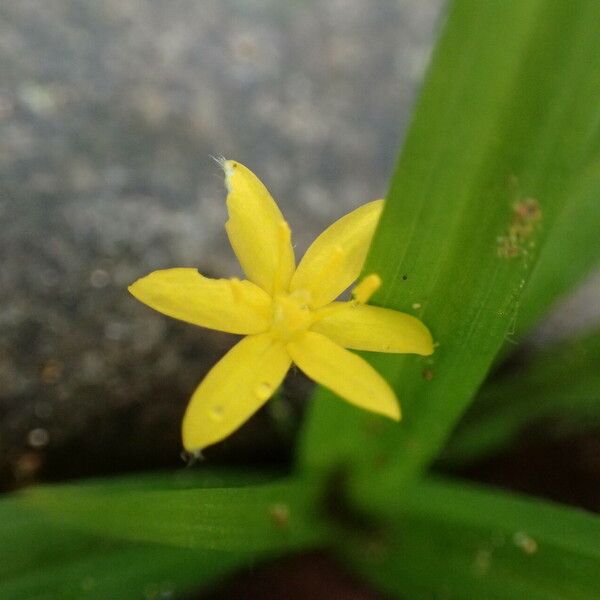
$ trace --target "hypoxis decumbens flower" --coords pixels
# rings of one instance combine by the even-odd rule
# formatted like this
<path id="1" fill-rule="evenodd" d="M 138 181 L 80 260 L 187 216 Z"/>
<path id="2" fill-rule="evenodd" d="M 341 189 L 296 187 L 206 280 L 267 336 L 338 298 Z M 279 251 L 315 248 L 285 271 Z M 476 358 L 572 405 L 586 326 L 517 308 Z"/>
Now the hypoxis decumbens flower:
<path id="1" fill-rule="evenodd" d="M 226 224 L 227 235 L 248 280 L 205 278 L 194 268 L 176 268 L 156 271 L 137 281 L 128 289 L 138 300 L 167 315 L 197 325 L 244 336 L 212 369 L 194 392 L 185 414 L 182 427 L 183 443 L 187 451 L 196 452 L 223 439 L 237 429 L 273 395 L 293 363 L 313 379 L 356 406 L 398 420 L 400 416 L 399 404 L 391 387 L 367 362 L 347 349 L 428 355 L 433 351 L 431 335 L 423 323 L 411 315 L 365 304 L 382 283 L 376 274 L 367 275 L 354 290 L 352 300 L 343 303 L 334 300 L 359 277 L 383 204 L 383 200 L 370 202 L 341 218 L 318 236 L 296 267 L 290 229 L 266 188 L 252 172 L 238 162 L 224 161 L 229 219 Z"/>

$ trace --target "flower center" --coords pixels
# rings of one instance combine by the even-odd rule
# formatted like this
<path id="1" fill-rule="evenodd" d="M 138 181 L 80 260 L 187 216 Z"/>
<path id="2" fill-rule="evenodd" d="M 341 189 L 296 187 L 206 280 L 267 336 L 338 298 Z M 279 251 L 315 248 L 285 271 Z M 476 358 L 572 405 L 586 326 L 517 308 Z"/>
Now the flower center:
<path id="1" fill-rule="evenodd" d="M 309 298 L 307 292 L 297 291 L 290 294 L 282 293 L 275 296 L 273 302 L 273 313 L 271 331 L 277 338 L 283 341 L 288 341 L 296 334 L 307 330 L 312 322 L 313 316 L 308 304 Z"/>

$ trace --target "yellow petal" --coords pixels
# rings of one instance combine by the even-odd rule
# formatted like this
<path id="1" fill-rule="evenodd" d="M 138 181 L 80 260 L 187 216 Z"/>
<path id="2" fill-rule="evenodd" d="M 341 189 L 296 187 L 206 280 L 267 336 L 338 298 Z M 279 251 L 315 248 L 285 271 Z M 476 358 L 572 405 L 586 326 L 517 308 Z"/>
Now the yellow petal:
<path id="1" fill-rule="evenodd" d="M 357 350 L 392 353 L 412 353 L 427 356 L 433 353 L 433 342 L 431 334 L 426 326 L 414 316 L 394 310 L 349 302 L 335 303 L 318 311 L 311 329 L 328 337 L 344 347 Z M 320 313 L 326 316 L 320 317 Z"/>
<path id="2" fill-rule="evenodd" d="M 323 335 L 309 330 L 288 343 L 287 348 L 295 364 L 310 377 L 349 402 L 367 410 L 387 416 L 395 420 L 400 420 L 400 408 L 396 397 L 392 389 L 379 373 L 361 357 L 346 350 Z"/>
<path id="3" fill-rule="evenodd" d="M 230 333 L 251 334 L 266 331 L 269 326 L 271 310 L 271 298 L 259 287 L 248 281 L 206 278 L 193 268 L 174 268 L 156 271 L 136 281 L 128 289 L 137 299 L 163 314 L 197 325 Z"/>
<path id="4" fill-rule="evenodd" d="M 227 202 L 229 217 L 226 228 L 232 247 L 248 279 L 258 285 L 269 294 L 282 290 L 287 289 L 295 267 L 295 262 L 289 227 L 277 205 L 262 182 L 246 167 L 236 161 L 227 161 L 223 163 L 226 176 L 225 180 L 228 191 Z"/>
<path id="5" fill-rule="evenodd" d="M 322 306 L 334 300 L 356 280 L 362 268 L 378 221 L 383 207 L 383 200 L 376 200 L 362 206 L 341 218 L 324 231 L 311 245 L 300 262 L 290 284 L 291 291 L 306 290 L 311 293 L 312 300 L 311 307 L 316 308 Z"/>
<path id="6" fill-rule="evenodd" d="M 275 340 L 268 333 L 245 337 L 239 342 L 214 366 L 195 391 L 185 413 L 182 426 L 183 445 L 188 452 L 196 452 L 225 438 L 237 429 L 257 411 L 272 395 L 281 383 L 292 362 L 283 343 Z"/>

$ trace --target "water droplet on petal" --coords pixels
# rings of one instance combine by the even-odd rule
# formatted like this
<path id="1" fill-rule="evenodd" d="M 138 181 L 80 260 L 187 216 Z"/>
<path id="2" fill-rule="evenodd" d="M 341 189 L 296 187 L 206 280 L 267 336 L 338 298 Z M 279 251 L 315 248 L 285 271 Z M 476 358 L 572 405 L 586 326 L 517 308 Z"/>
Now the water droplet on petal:
<path id="1" fill-rule="evenodd" d="M 256 396 L 260 399 L 265 400 L 271 396 L 273 392 L 273 387 L 270 383 L 266 382 L 262 382 L 256 387 L 255 392 Z"/>
<path id="2" fill-rule="evenodd" d="M 209 416 L 214 420 L 219 421 L 223 419 L 225 412 L 225 408 L 221 405 L 214 405 L 216 406 L 212 406 L 209 410 Z"/>

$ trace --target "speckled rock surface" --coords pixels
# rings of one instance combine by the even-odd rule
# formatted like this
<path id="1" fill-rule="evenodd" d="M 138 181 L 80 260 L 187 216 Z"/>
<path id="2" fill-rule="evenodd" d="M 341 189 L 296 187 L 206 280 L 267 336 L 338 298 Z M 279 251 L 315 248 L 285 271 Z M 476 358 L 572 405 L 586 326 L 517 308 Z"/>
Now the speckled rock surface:
<path id="1" fill-rule="evenodd" d="M 0 444 L 0 482 L 4 488 L 32 480 L 60 478 L 175 464 L 179 461 L 179 420 L 189 395 L 208 368 L 231 344 L 233 339 L 172 321 L 135 302 L 126 292 L 127 283 L 155 268 L 195 265 L 209 274 L 232 275 L 237 270 L 224 233 L 225 209 L 222 176 L 209 155 L 224 155 L 246 163 L 265 180 L 291 222 L 299 254 L 323 226 L 359 204 L 383 195 L 441 14 L 443 0 L 338 0 L 279 3 L 274 0 L 172 0 L 164 3 L 145 0 L 47 0 L 21 0 L 0 5 Z M 213 456 L 272 460 L 274 454 L 286 451 L 297 405 L 288 401 L 263 414 Z M 306 382 L 292 382 L 288 396 L 301 396 Z"/>

